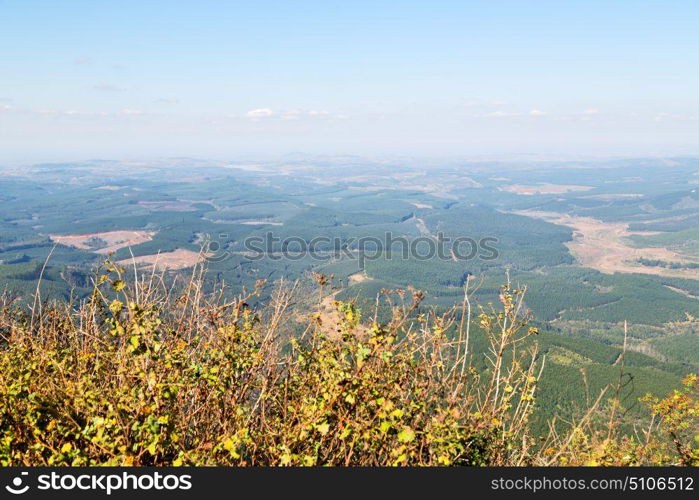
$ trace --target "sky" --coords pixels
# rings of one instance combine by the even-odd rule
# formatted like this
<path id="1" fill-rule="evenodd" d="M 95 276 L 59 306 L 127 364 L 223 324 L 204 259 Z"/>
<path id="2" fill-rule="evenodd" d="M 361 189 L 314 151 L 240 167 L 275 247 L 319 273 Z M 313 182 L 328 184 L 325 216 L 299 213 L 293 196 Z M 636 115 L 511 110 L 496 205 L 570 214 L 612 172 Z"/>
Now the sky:
<path id="1" fill-rule="evenodd" d="M 228 159 L 289 154 L 464 157 L 521 155 L 617 156 L 699 155 L 699 1 L 590 0 L 384 1 L 194 1 L 0 0 L 0 162 L 182 156 Z"/>

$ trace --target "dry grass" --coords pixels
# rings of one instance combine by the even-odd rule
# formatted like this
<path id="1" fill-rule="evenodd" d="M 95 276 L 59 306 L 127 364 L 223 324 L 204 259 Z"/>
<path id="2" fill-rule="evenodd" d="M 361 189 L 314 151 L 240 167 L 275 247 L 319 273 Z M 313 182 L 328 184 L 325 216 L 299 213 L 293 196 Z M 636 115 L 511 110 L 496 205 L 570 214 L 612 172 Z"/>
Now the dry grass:
<path id="1" fill-rule="evenodd" d="M 482 310 L 473 318 L 467 283 L 462 307 L 440 314 L 420 311 L 423 294 L 413 290 L 381 293 L 392 317 L 380 324 L 375 313 L 366 317 L 354 304 L 336 301 L 326 291 L 329 281 L 324 275 L 313 275 L 319 286 L 317 300 L 300 290 L 299 284 L 278 284 L 268 305 L 254 312 L 249 305 L 265 284 L 232 300 L 221 290 L 211 295 L 203 294 L 203 267 L 196 266 L 189 281 L 179 289 L 167 286 L 163 275 L 143 272 L 127 285 L 129 271 L 108 261 L 98 273 L 92 298 L 84 304 L 46 304 L 27 313 L 5 299 L 0 308 L 0 464 L 5 465 L 337 465 L 341 466 L 586 464 L 695 463 L 697 457 L 686 431 L 697 419 L 695 378 L 669 399 L 651 402 L 655 416 L 642 444 L 618 436 L 616 405 L 612 403 L 607 425 L 599 432 L 592 421 L 600 415 L 603 392 L 568 432 L 558 433 L 554 422 L 542 448 L 527 428 L 543 367 L 524 303 L 524 291 L 502 287 L 499 308 Z M 292 303 L 319 304 L 317 312 L 299 335 L 288 331 Z M 473 367 L 469 341 L 475 335 L 486 336 L 488 368 L 479 372 Z M 656 439 L 658 426 L 668 429 L 675 447 L 665 447 Z M 335 313 L 321 316 L 332 303 Z"/>

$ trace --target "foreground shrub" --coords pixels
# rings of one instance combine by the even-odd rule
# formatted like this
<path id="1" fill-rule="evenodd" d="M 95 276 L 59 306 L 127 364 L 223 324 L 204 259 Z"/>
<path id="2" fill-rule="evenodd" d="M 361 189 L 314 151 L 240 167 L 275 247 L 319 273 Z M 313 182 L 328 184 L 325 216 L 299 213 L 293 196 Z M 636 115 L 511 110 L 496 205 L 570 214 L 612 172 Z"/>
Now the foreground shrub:
<path id="1" fill-rule="evenodd" d="M 459 322 L 453 313 L 440 316 L 419 313 L 420 292 L 387 294 L 392 314 L 390 321 L 362 320 L 361 312 L 352 303 L 334 302 L 334 315 L 315 315 L 303 334 L 289 337 L 284 327 L 291 321 L 290 303 L 300 295 L 294 287 L 277 289 L 267 307 L 255 312 L 248 305 L 260 290 L 226 303 L 220 294 L 208 301 L 201 292 L 201 285 L 194 279 L 179 297 L 169 298 L 168 290 L 154 285 L 153 277 L 143 277 L 127 287 L 120 268 L 108 263 L 91 299 L 77 308 L 54 305 L 28 316 L 6 303 L 0 315 L 0 457 L 1 465 L 366 465 L 514 465 L 592 461 L 588 428 L 581 424 L 564 436 L 554 435 L 540 452 L 527 428 L 542 367 L 523 303 L 523 291 L 502 287 L 499 308 L 480 312 L 477 333 L 488 336 L 490 369 L 478 374 L 470 365 L 469 339 L 472 319 L 467 295 Z M 658 400 L 653 409 L 678 437 L 688 427 L 671 423 L 687 418 Z M 687 462 L 686 447 L 662 456 L 664 462 Z M 609 439 L 609 449 L 621 449 L 620 441 Z M 641 453 L 627 462 L 640 463 L 648 457 Z M 696 392 L 692 407 L 696 419 Z M 691 407 L 683 398 L 682 409 Z"/>

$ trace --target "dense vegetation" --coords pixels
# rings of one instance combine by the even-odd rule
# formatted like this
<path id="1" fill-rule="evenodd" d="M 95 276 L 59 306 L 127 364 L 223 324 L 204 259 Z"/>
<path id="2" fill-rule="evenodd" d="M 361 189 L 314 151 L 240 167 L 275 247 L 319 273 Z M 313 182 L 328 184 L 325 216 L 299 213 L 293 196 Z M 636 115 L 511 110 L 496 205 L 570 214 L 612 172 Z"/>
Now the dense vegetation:
<path id="1" fill-rule="evenodd" d="M 391 324 L 391 306 L 376 304 L 376 297 L 413 287 L 425 293 L 413 316 L 439 317 L 453 315 L 454 321 L 443 332 L 450 343 L 457 339 L 465 284 L 470 283 L 473 310 L 500 303 L 501 283 L 509 278 L 514 288 L 528 287 L 524 306 L 531 311 L 530 325 L 537 327 L 538 360 L 547 359 L 527 428 L 533 437 L 546 434 L 552 421 L 561 433 L 594 402 L 594 396 L 618 377 L 619 359 L 625 348 L 624 419 L 617 428 L 627 435 L 648 418 L 648 409 L 638 401 L 647 391 L 660 398 L 680 385 L 684 374 L 699 372 L 699 280 L 636 274 L 605 274 L 577 264 L 567 247 L 573 235 L 571 228 L 512 213 L 521 210 L 551 211 L 629 224 L 629 229 L 662 233 L 632 236 L 629 244 L 669 248 L 688 259 L 683 265 L 689 272 L 699 256 L 696 225 L 699 196 L 691 188 L 699 163 L 694 159 L 675 159 L 662 165 L 651 159 L 586 164 L 505 164 L 487 163 L 426 165 L 405 163 L 384 164 L 353 158 L 343 158 L 250 165 L 232 163 L 218 164 L 187 159 L 127 165 L 101 160 L 0 170 L 0 292 L 18 308 L 39 312 L 34 295 L 83 311 L 56 311 L 57 317 L 76 322 L 85 314 L 100 316 L 82 303 L 92 297 L 94 268 L 107 256 L 96 252 L 106 243 L 97 236 L 86 237 L 87 249 L 54 244 L 54 235 L 81 235 L 114 231 L 147 231 L 151 240 L 120 248 L 109 258 L 117 262 L 179 249 L 198 252 L 207 241 L 215 242 L 224 258 L 210 260 L 202 276 L 201 295 L 213 296 L 225 282 L 224 300 L 227 304 L 261 280 L 303 282 L 312 271 L 334 276 L 329 285 L 336 300 L 376 314 L 379 324 Z M 448 237 L 496 238 L 497 258 L 469 260 L 402 258 L 399 246 L 360 263 L 357 238 L 383 238 L 388 234 L 407 242 Z M 334 255 L 335 242 L 318 245 L 322 257 L 279 258 L 280 242 L 260 260 L 245 253 L 245 238 L 267 236 L 309 241 L 320 236 L 348 245 L 353 257 Z M 291 321 L 285 321 L 274 355 L 289 356 L 293 349 L 287 340 L 304 332 L 301 313 L 314 310 L 304 289 L 296 300 Z M 487 337 L 476 323 L 470 339 L 471 367 L 481 374 L 489 374 Z M 172 298 L 187 291 L 192 268 L 157 274 Z M 503 187 L 553 185 L 582 186 L 584 190 L 523 196 Z M 274 288 L 268 285 L 246 300 L 263 321 L 254 327 L 262 329 Z M 171 326 L 179 306 L 158 298 L 160 320 L 182 334 L 180 322 Z M 678 268 L 679 262 L 647 261 L 646 273 Z M 617 394 L 608 390 L 597 406 L 608 408 Z M 219 334 L 198 324 L 194 330 L 211 339 Z M 19 317 L 5 316 L 6 325 L 18 325 Z M 131 265 L 123 280 L 134 286 Z M 53 309 L 46 303 L 42 315 Z M 134 302 L 146 307 L 143 297 Z"/>
<path id="2" fill-rule="evenodd" d="M 653 259 L 639 258 L 638 261 L 641 265 L 652 267 L 663 267 L 669 269 L 695 269 L 699 268 L 699 263 L 694 263 L 672 262 L 662 260 L 658 259 Z"/>
<path id="3" fill-rule="evenodd" d="M 546 382 L 545 362 L 524 304 L 524 291 L 501 287 L 496 308 L 472 311 L 468 293 L 458 315 L 419 312 L 423 294 L 416 291 L 385 292 L 389 315 L 383 323 L 378 317 L 364 317 L 355 303 L 335 301 L 336 316 L 314 313 L 308 326 L 296 335 L 287 330 L 293 302 L 304 296 L 296 286 L 276 289 L 268 306 L 255 312 L 248 305 L 261 288 L 228 302 L 221 293 L 206 298 L 201 280 L 195 279 L 176 297 L 149 274 L 127 285 L 123 269 L 107 262 L 88 301 L 77 307 L 35 301 L 32 313 L 25 313 L 6 299 L 0 311 L 0 463 L 4 465 L 179 465 L 202 464 L 266 465 L 572 465 L 699 464 L 696 434 L 699 411 L 696 375 L 688 376 L 681 387 L 665 398 L 648 396 L 643 400 L 655 418 L 644 423 L 646 429 L 632 437 L 622 432 L 629 403 L 623 398 L 624 360 L 607 374 L 612 383 L 593 395 L 588 407 L 563 429 L 553 421 L 547 434 L 538 436 L 529 428 L 540 385 Z M 321 304 L 329 282 L 327 276 L 315 274 Z M 476 342 L 487 345 L 487 362 L 473 352 Z M 548 359 L 559 354 L 548 347 Z"/>

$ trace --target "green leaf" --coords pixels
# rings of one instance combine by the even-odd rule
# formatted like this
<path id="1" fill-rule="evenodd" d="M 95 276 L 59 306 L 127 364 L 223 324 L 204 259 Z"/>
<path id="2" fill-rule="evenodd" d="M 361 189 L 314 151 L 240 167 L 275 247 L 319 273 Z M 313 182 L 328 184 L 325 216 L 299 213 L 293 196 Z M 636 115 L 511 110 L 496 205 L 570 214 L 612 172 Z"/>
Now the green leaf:
<path id="1" fill-rule="evenodd" d="M 138 335 L 134 335 L 130 337 L 129 342 L 133 349 L 135 350 L 139 348 L 140 344 L 140 336 Z"/>
<path id="2" fill-rule="evenodd" d="M 371 349 L 367 347 L 360 345 L 358 349 L 357 350 L 357 361 L 361 362 L 365 360 L 371 352 Z"/>

